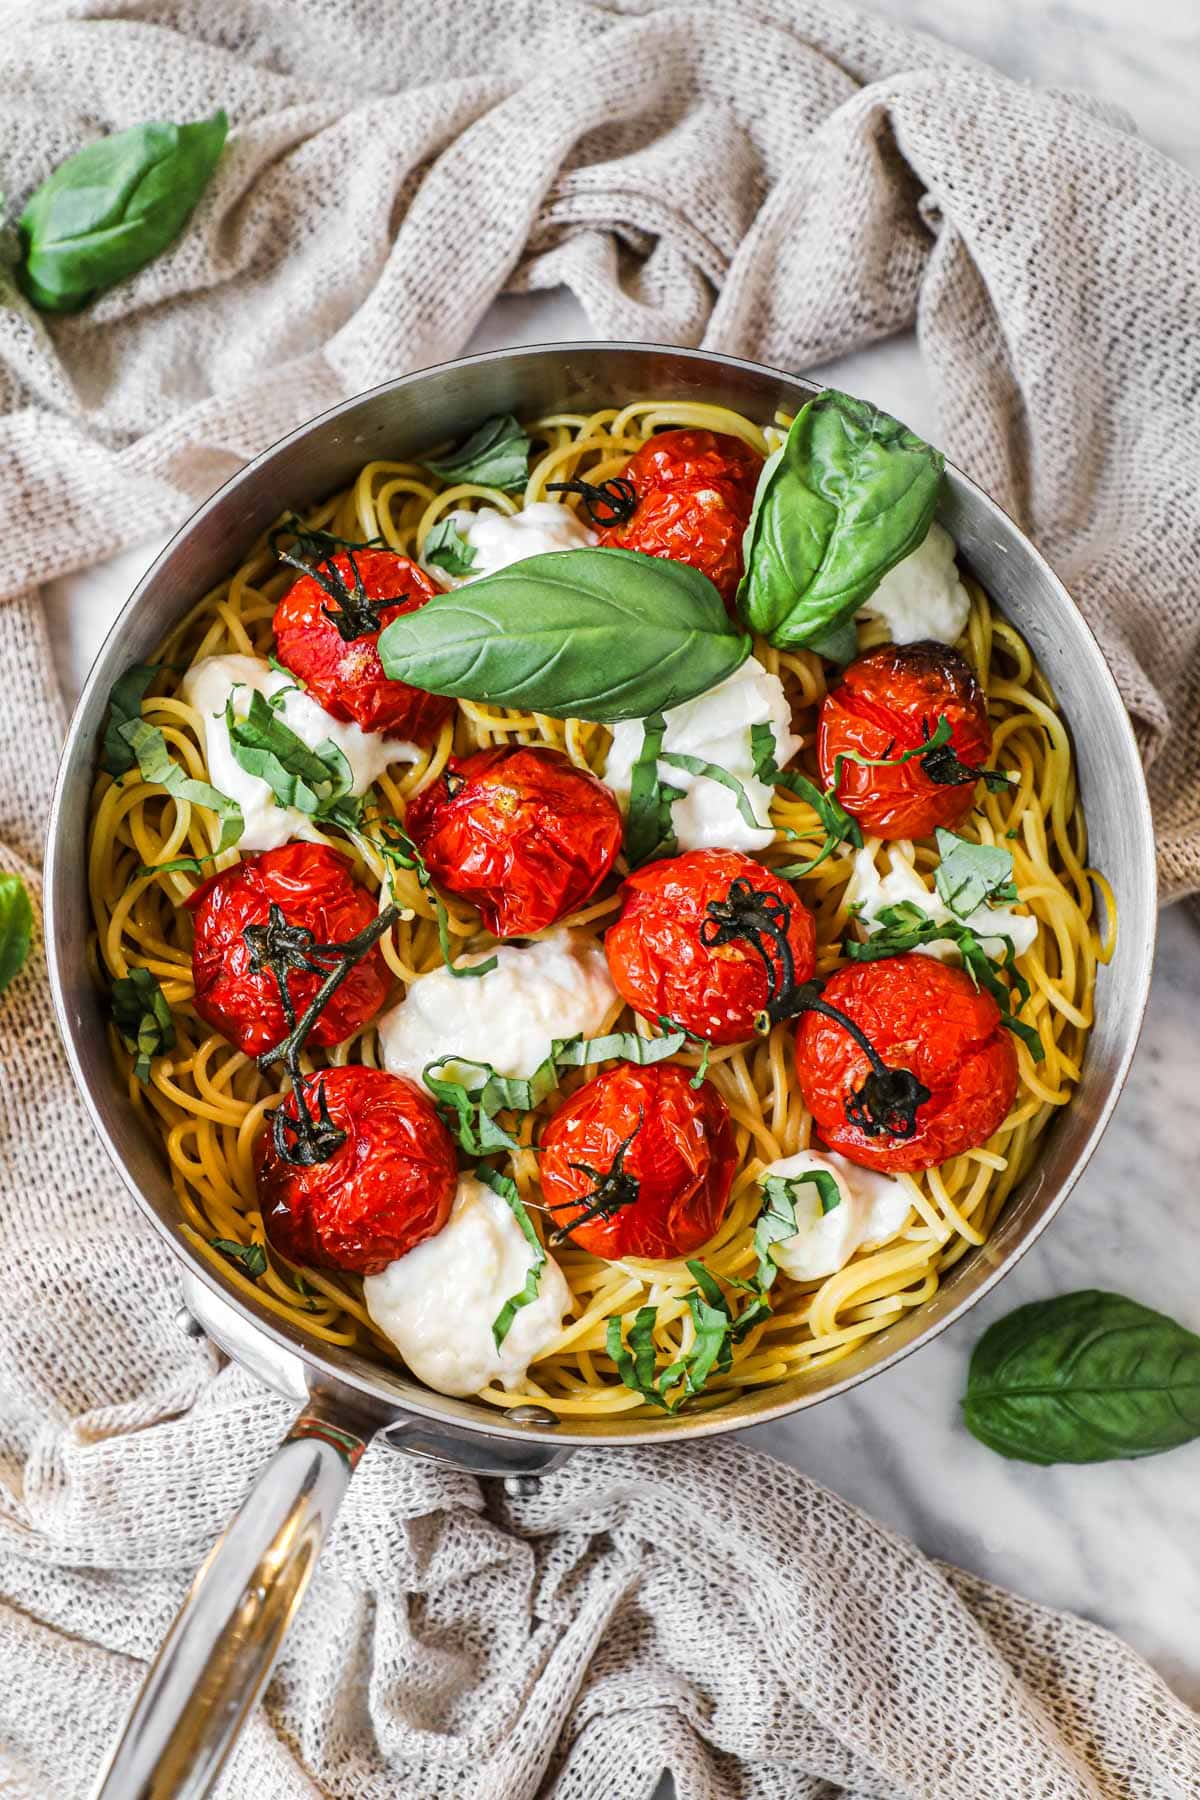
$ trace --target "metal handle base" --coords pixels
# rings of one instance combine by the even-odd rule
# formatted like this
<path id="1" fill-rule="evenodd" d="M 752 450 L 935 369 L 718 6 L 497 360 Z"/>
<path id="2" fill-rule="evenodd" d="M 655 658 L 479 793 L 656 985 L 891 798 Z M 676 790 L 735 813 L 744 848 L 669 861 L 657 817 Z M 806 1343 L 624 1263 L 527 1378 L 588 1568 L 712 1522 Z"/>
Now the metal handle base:
<path id="1" fill-rule="evenodd" d="M 267 1681 L 289 1625 L 302 1600 L 328 1532 L 365 1444 L 365 1439 L 311 1402 L 255 1483 L 234 1520 L 206 1559 L 151 1668 L 113 1756 L 95 1791 L 94 1800 L 201 1800 L 209 1793 L 247 1715 Z"/>

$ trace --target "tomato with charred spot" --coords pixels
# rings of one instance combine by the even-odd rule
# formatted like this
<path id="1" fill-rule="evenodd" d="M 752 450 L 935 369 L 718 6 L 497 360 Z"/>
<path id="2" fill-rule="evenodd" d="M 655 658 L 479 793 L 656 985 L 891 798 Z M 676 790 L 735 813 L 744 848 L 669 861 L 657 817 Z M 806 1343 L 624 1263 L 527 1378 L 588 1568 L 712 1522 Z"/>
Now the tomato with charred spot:
<path id="1" fill-rule="evenodd" d="M 730 608 L 743 572 L 742 544 L 764 458 L 739 438 L 706 430 L 681 429 L 659 433 L 642 446 L 620 473 L 632 484 L 638 500 L 630 521 L 601 528 L 602 543 L 685 563 L 710 578 Z"/>
<path id="2" fill-rule="evenodd" d="M 930 641 L 902 645 L 886 644 L 848 665 L 840 682 L 824 699 L 819 716 L 817 756 L 825 786 L 833 784 L 838 755 L 853 751 L 875 760 L 918 748 L 946 718 L 953 734 L 945 748 L 960 764 L 979 770 L 991 754 L 992 736 L 985 697 L 969 662 L 953 647 Z M 882 768 L 845 761 L 836 798 L 865 829 L 884 839 L 920 839 L 932 835 L 936 827 L 952 829 L 972 810 L 977 777 L 946 783 L 935 780 L 938 752 Z"/>
<path id="3" fill-rule="evenodd" d="M 442 1229 L 448 1219 L 457 1185 L 457 1164 L 453 1142 L 430 1101 L 412 1082 L 378 1069 L 348 1064 L 303 1077 L 303 1102 L 312 1114 L 323 1114 L 345 1138 L 325 1161 L 301 1165 L 279 1156 L 270 1122 L 255 1146 L 256 1180 L 265 1232 L 273 1247 L 293 1263 L 364 1275 L 376 1274 Z M 295 1094 L 282 1103 L 285 1119 L 298 1119 Z"/>
<path id="4" fill-rule="evenodd" d="M 803 1015 L 797 1032 L 796 1063 L 803 1098 L 823 1143 L 859 1165 L 887 1172 L 913 1172 L 929 1168 L 985 1143 L 1004 1121 L 1015 1098 L 1018 1074 L 1016 1050 L 993 997 L 976 988 L 964 970 L 915 953 L 843 967 L 825 983 L 821 999 L 845 1013 L 863 1031 L 888 1067 L 908 1069 L 929 1091 L 929 1098 L 915 1110 L 916 1133 L 908 1138 L 870 1135 L 847 1117 L 846 1101 L 858 1091 L 872 1071 L 868 1057 L 839 1023 L 813 1011 Z"/>
<path id="5" fill-rule="evenodd" d="M 364 731 L 396 736 L 418 745 L 431 744 L 455 709 L 453 698 L 431 694 L 385 676 L 377 648 L 380 631 L 397 617 L 423 607 L 438 591 L 424 571 L 408 557 L 387 550 L 359 549 L 334 555 L 320 564 L 352 596 L 356 595 L 355 572 L 361 580 L 362 624 L 371 626 L 346 640 L 331 614 L 344 610 L 314 576 L 301 576 L 278 603 L 273 622 L 277 660 L 298 678 L 321 706 L 339 721 L 357 723 Z"/>
<path id="6" fill-rule="evenodd" d="M 622 815 L 610 790 L 588 771 L 577 769 L 562 752 L 548 748 L 513 745 L 482 750 L 462 760 L 452 759 L 442 777 L 413 799 L 404 824 L 437 883 L 476 906 L 488 931 L 500 938 L 527 935 L 545 929 L 582 906 L 593 895 L 613 865 L 622 842 Z"/>
<path id="7" fill-rule="evenodd" d="M 815 921 L 792 887 L 749 856 L 733 850 L 703 849 L 645 865 L 625 880 L 622 912 L 604 940 L 612 980 L 626 1002 L 648 1019 L 664 1016 L 691 1033 L 721 1046 L 754 1037 L 755 1021 L 782 982 L 804 983 L 815 969 Z M 792 964 L 785 969 L 778 942 L 769 932 L 708 944 L 714 908 L 726 906 L 739 884 L 747 884 L 754 898 L 772 903 Z"/>
<path id="8" fill-rule="evenodd" d="M 736 1144 L 727 1104 L 709 1081 L 693 1089 L 687 1068 L 665 1062 L 646 1066 L 621 1063 L 589 1080 L 553 1115 L 541 1138 L 540 1174 L 543 1196 L 555 1225 L 586 1251 L 608 1260 L 635 1257 L 666 1259 L 691 1255 L 713 1235 L 725 1213 L 737 1160 Z"/>
<path id="9" fill-rule="evenodd" d="M 351 878 L 347 860 L 325 845 L 296 841 L 249 857 L 198 886 L 185 903 L 194 916 L 193 969 L 196 1013 L 246 1055 L 255 1057 L 282 1041 L 289 1029 L 275 976 L 268 966 L 255 971 L 244 934 L 247 926 L 266 926 L 272 904 L 279 905 L 287 924 L 308 930 L 317 944 L 345 943 L 369 925 L 377 915 L 378 905 L 369 892 Z M 362 1028 L 379 1011 L 390 987 L 387 969 L 377 945 L 356 962 L 323 1008 L 306 1040 L 314 1048 L 339 1043 Z M 315 996 L 325 976 L 321 973 L 289 968 L 285 976 L 294 1013 L 298 1018 Z"/>

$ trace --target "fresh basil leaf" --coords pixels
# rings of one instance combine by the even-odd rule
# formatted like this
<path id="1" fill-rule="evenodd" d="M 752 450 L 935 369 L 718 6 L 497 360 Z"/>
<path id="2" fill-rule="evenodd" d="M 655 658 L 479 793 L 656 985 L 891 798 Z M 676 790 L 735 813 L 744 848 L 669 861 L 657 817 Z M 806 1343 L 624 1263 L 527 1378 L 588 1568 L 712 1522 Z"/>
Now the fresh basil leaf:
<path id="1" fill-rule="evenodd" d="M 939 826 L 936 830 L 936 841 L 941 860 L 935 872 L 935 887 L 944 904 L 959 917 L 964 919 L 984 905 L 1004 901 L 1016 901 L 1019 897 L 1013 879 L 1013 854 L 1004 847 L 973 843 Z"/>
<path id="2" fill-rule="evenodd" d="M 643 720 L 643 744 L 633 765 L 624 836 L 624 851 L 631 870 L 649 861 L 674 854 L 677 848 L 671 813 L 672 801 L 683 796 L 681 791 L 661 782 L 658 772 L 658 761 L 666 728 L 665 716 L 660 711 Z"/>
<path id="3" fill-rule="evenodd" d="M 1000 933 L 986 934 L 1000 940 L 1004 950 L 998 964 L 990 957 L 977 932 L 960 919 L 935 921 L 913 902 L 904 902 L 882 909 L 870 935 L 864 943 L 848 939 L 842 944 L 843 952 L 850 961 L 871 962 L 910 952 L 930 943 L 948 941 L 957 946 L 964 969 L 976 985 L 989 993 L 999 1006 L 1003 1025 L 1026 1043 L 1036 1061 L 1044 1060 L 1044 1048 L 1037 1030 L 1016 1017 L 1012 1008 L 1014 993 L 1019 1008 L 1029 999 L 1029 984 L 1015 966 L 1016 954 L 1012 939 Z M 999 978 L 998 968 L 1009 973 L 1013 986 L 1011 990 Z"/>
<path id="4" fill-rule="evenodd" d="M 21 878 L 14 873 L 0 873 L 0 994 L 6 989 L 26 962 L 32 938 L 33 916 L 29 895 Z"/>
<path id="5" fill-rule="evenodd" d="M 57 168 L 29 199 L 19 222 L 23 261 L 17 274 L 29 299 L 42 310 L 65 312 L 77 311 L 96 293 L 129 276 L 164 251 L 179 234 L 212 175 L 224 145 L 229 121 L 220 109 L 210 119 L 179 125 L 150 121 L 88 145 Z"/>
<path id="6" fill-rule="evenodd" d="M 325 817 L 333 804 L 348 793 L 354 778 L 344 754 L 331 739 L 313 749 L 289 727 L 266 696 L 253 689 L 247 715 L 242 719 L 235 714 L 232 694 L 225 705 L 225 722 L 234 759 L 245 772 L 267 782 L 279 806 L 291 807 L 317 819 Z"/>
<path id="7" fill-rule="evenodd" d="M 653 1338 L 658 1309 L 651 1304 L 638 1309 L 624 1342 L 622 1317 L 610 1315 L 606 1328 L 606 1349 L 624 1385 L 647 1402 L 670 1414 L 677 1413 L 688 1398 L 703 1391 L 711 1374 L 725 1373 L 732 1365 L 732 1348 L 761 1317 L 769 1315 L 769 1307 L 763 1309 L 757 1299 L 736 1321 L 717 1281 L 699 1261 L 689 1260 L 686 1265 L 697 1285 L 684 1296 L 696 1331 L 690 1348 L 659 1372 Z M 746 1288 L 749 1284 L 734 1282 L 735 1286 Z"/>
<path id="8" fill-rule="evenodd" d="M 164 787 L 174 798 L 204 807 L 213 812 L 222 823 L 217 853 L 237 844 L 245 827 L 240 805 L 207 783 L 189 777 L 183 767 L 172 759 L 162 732 L 139 717 L 125 722 L 118 727 L 118 734 L 132 749 L 141 778 L 151 784 Z"/>
<path id="9" fill-rule="evenodd" d="M 141 719 L 141 703 L 146 691 L 158 672 L 160 665 L 134 665 L 121 676 L 111 689 L 102 740 L 101 766 L 107 773 L 118 778 L 134 767 L 137 760 L 129 743 L 121 733 L 122 725 Z"/>
<path id="10" fill-rule="evenodd" d="M 147 968 L 133 967 L 127 976 L 113 980 L 110 1001 L 112 1018 L 127 1050 L 135 1057 L 134 1072 L 138 1080 L 145 1085 L 149 1083 L 151 1059 L 174 1047 L 176 1036 L 172 1016 L 158 981 Z"/>
<path id="11" fill-rule="evenodd" d="M 445 967 L 456 979 L 480 978 L 498 967 L 495 954 L 480 962 L 467 965 L 457 964 L 452 958 L 448 915 L 445 905 L 433 884 L 429 869 L 416 846 L 397 820 L 385 817 L 379 821 L 379 836 L 361 832 L 359 819 L 350 823 L 340 810 L 346 804 L 342 800 L 331 810 L 330 818 L 353 837 L 359 836 L 380 854 L 387 865 L 414 873 L 421 889 L 428 894 L 434 909 L 439 946 Z M 390 883 L 395 900 L 395 885 Z"/>
<path id="12" fill-rule="evenodd" d="M 267 1260 L 263 1247 L 256 1243 L 244 1245 L 232 1240 L 214 1238 L 209 1240 L 210 1246 L 216 1249 L 228 1260 L 240 1267 L 249 1278 L 256 1281 L 267 1269 Z"/>
<path id="13" fill-rule="evenodd" d="M 796 1211 L 799 1189 L 807 1183 L 816 1186 L 823 1216 L 830 1213 L 841 1203 L 841 1192 L 833 1175 L 827 1170 L 811 1170 L 792 1177 L 769 1176 L 760 1184 L 764 1199 L 756 1224 L 753 1243 L 758 1259 L 757 1281 L 764 1290 L 773 1284 L 778 1269 L 771 1252 L 774 1244 L 796 1235 L 800 1228 Z"/>
<path id="14" fill-rule="evenodd" d="M 886 573 L 922 543 L 934 515 L 945 459 L 901 423 L 873 406 L 835 390 L 824 390 L 799 411 L 782 448 L 763 466 L 745 539 L 745 573 L 738 589 L 738 610 L 747 626 L 779 648 L 807 647 L 828 637 L 868 599 Z"/>
<path id="15" fill-rule="evenodd" d="M 505 414 L 488 419 L 458 448 L 444 456 L 424 459 L 424 466 L 449 483 L 472 483 L 510 491 L 524 487 L 528 478 L 530 439 L 513 415 Z"/>
<path id="16" fill-rule="evenodd" d="M 988 1328 L 972 1353 L 963 1410 L 966 1425 L 979 1440 L 1003 1456 L 1039 1464 L 1082 1463 L 1146 1456 L 1169 1450 L 1200 1437 L 1200 1338 L 1163 1314 L 1117 1294 L 1085 1290 L 1022 1306 Z"/>
<path id="17" fill-rule="evenodd" d="M 626 718 L 642 719 L 696 697 L 733 673 L 751 653 L 751 639 L 731 625 L 717 590 L 707 578 L 686 564 L 612 547 L 588 547 L 533 556 L 433 599 L 419 609 L 394 619 L 379 636 L 379 651 L 386 675 L 431 692 L 555 716 L 611 723 Z"/>
<path id="18" fill-rule="evenodd" d="M 545 1251 L 528 1215 L 515 1183 L 511 1178 L 484 1164 L 479 1164 L 475 1171 L 476 1177 L 487 1185 L 507 1204 L 534 1256 L 522 1289 L 507 1300 L 491 1326 L 497 1351 L 501 1347 L 519 1310 L 537 1299 L 542 1271 L 547 1260 Z"/>
<path id="19" fill-rule="evenodd" d="M 478 552 L 459 532 L 452 515 L 447 515 L 436 523 L 426 537 L 420 558 L 424 564 L 440 567 L 452 576 L 460 578 L 468 575 L 478 560 Z"/>
<path id="20" fill-rule="evenodd" d="M 283 675 L 289 679 L 297 689 L 303 692 L 308 692 L 307 684 L 297 676 L 292 671 L 279 661 L 273 652 L 269 652 L 267 660 L 270 668 L 276 673 Z"/>
<path id="21" fill-rule="evenodd" d="M 824 792 L 799 770 L 780 770 L 776 762 L 776 740 L 770 723 L 761 722 L 751 727 L 751 745 L 755 774 L 768 785 L 783 787 L 805 801 L 812 807 L 825 831 L 824 841 L 817 855 L 806 862 L 777 868 L 773 872 L 785 879 L 796 879 L 811 873 L 844 842 L 861 849 L 863 842 L 861 828 L 836 799 L 837 776 L 829 791 Z"/>
<path id="22" fill-rule="evenodd" d="M 710 761 L 682 753 L 669 751 L 660 753 L 659 759 L 670 766 L 680 768 L 694 776 L 706 778 L 724 787 L 735 795 L 737 810 L 744 823 L 752 829 L 771 831 L 770 823 L 765 824 L 756 817 L 752 804 L 742 782 L 729 771 Z M 767 724 L 765 730 L 771 734 L 771 726 Z"/>
<path id="23" fill-rule="evenodd" d="M 824 659 L 844 667 L 858 656 L 858 633 L 854 618 L 850 617 L 826 633 L 812 639 L 807 647 L 810 651 Z"/>
<path id="24" fill-rule="evenodd" d="M 139 877 L 176 872 L 202 873 L 205 867 L 216 859 L 217 851 L 203 857 L 184 856 L 159 864 L 139 864 L 135 874 Z"/>

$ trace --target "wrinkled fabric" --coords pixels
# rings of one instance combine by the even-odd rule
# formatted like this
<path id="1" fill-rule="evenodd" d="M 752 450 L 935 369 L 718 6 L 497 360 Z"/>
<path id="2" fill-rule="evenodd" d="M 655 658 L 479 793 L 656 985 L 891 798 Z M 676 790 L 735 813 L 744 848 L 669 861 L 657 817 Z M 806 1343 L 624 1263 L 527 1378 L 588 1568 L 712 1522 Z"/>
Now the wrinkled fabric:
<path id="1" fill-rule="evenodd" d="M 829 3 L 658 4 L 655 0 L 309 0 L 304 6 L 253 0 L 41 0 L 8 8 L 0 51 L 0 174 L 13 207 L 83 141 L 151 117 L 193 119 L 223 104 L 233 127 L 216 177 L 175 246 L 74 318 L 36 315 L 6 286 L 0 311 L 0 663 L 16 702 L 0 712 L 0 860 L 38 893 L 42 834 L 62 722 L 35 584 L 164 531 L 272 439 L 345 395 L 457 351 L 498 293 L 569 285 L 600 335 L 708 345 L 798 369 L 916 323 L 953 457 L 1023 521 L 1073 590 L 1118 675 L 1148 762 L 1166 896 L 1200 888 L 1200 607 L 1196 595 L 1199 202 L 1195 183 L 1096 102 L 1018 85 L 931 41 Z M 232 1797 L 637 1800 L 670 1767 L 683 1800 L 1170 1796 L 1200 1791 L 1197 1721 L 1130 1650 L 1091 1624 L 1046 1611 L 930 1559 L 807 1480 L 729 1440 L 655 1450 L 581 1452 L 525 1499 L 374 1447 L 363 1460 L 308 1600 L 220 1791 Z M 288 1407 L 178 1329 L 176 1269 L 109 1171 L 64 1067 L 38 946 L 0 1006 L 3 1309 L 0 1332 L 0 1789 L 38 1799 L 85 1794 L 194 1569 L 287 1425 Z"/>

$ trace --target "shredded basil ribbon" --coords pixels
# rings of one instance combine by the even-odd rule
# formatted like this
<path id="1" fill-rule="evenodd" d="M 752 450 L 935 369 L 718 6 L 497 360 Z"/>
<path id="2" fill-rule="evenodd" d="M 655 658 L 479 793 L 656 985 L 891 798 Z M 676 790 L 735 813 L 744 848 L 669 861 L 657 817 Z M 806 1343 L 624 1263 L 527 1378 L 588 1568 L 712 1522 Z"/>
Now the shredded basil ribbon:
<path id="1" fill-rule="evenodd" d="M 354 826 L 361 815 L 361 800 L 350 793 L 354 778 L 346 757 L 330 738 L 313 749 L 284 722 L 276 704 L 288 690 L 283 690 L 269 699 L 257 690 L 252 690 L 247 715 L 242 719 L 235 713 L 232 693 L 226 703 L 225 722 L 233 757 L 245 772 L 266 782 L 279 806 L 293 808 L 316 820 L 346 821 Z"/>
<path id="2" fill-rule="evenodd" d="M 940 827 L 935 832 L 940 861 L 935 873 L 935 887 L 944 904 L 959 917 L 964 919 L 985 905 L 993 905 L 999 901 L 1018 901 L 1019 897 L 1013 878 L 1013 860 L 1011 852 L 1004 847 L 974 843 Z"/>
<path id="3" fill-rule="evenodd" d="M 151 1059 L 174 1047 L 176 1036 L 172 1016 L 161 987 L 151 971 L 142 967 L 132 967 L 127 976 L 114 980 L 110 997 L 111 1015 L 126 1049 L 135 1056 L 134 1071 L 136 1077 L 144 1086 L 150 1082 Z"/>
<path id="4" fill-rule="evenodd" d="M 777 868 L 772 872 L 785 879 L 795 879 L 810 874 L 845 841 L 855 848 L 862 848 L 863 839 L 860 827 L 835 798 L 839 776 L 825 793 L 799 770 L 779 770 L 775 757 L 776 743 L 771 726 L 765 722 L 751 727 L 751 745 L 756 776 L 766 784 L 785 788 L 810 804 L 825 830 L 825 838 L 819 853 L 809 861 Z"/>
<path id="5" fill-rule="evenodd" d="M 148 688 L 160 670 L 161 665 L 144 664 L 131 666 L 113 686 L 110 692 L 102 739 L 101 767 L 108 773 L 118 778 L 136 766 L 137 760 L 130 743 L 122 733 L 122 726 L 141 719 L 141 703 Z"/>
<path id="6" fill-rule="evenodd" d="M 199 805 L 213 812 L 220 819 L 221 828 L 217 853 L 230 848 L 238 842 L 244 829 L 244 818 L 239 805 L 206 782 L 190 778 L 182 767 L 171 758 L 163 732 L 139 717 L 118 725 L 118 734 L 132 749 L 142 779 L 153 785 L 162 786 L 176 799 Z"/>
<path id="7" fill-rule="evenodd" d="M 244 1245 L 232 1240 L 215 1238 L 209 1240 L 210 1246 L 218 1251 L 229 1261 L 242 1269 L 249 1279 L 256 1281 L 267 1269 L 267 1260 L 263 1247 L 256 1243 Z"/>
<path id="8" fill-rule="evenodd" d="M 518 1311 L 536 1299 L 539 1290 L 541 1274 L 548 1259 L 514 1181 L 508 1176 L 482 1163 L 475 1168 L 475 1176 L 506 1202 L 534 1256 L 523 1288 L 507 1300 L 492 1325 L 493 1340 L 498 1351 L 501 1347 Z"/>
<path id="9" fill-rule="evenodd" d="M 642 744 L 632 769 L 624 838 L 625 855 L 631 870 L 651 861 L 675 854 L 678 847 L 672 821 L 671 806 L 673 801 L 683 797 L 683 791 L 663 783 L 658 776 L 658 763 L 666 727 L 665 717 L 660 711 L 644 719 Z"/>
<path id="10" fill-rule="evenodd" d="M 478 963 L 466 965 L 455 963 L 451 954 L 448 913 L 422 855 L 398 821 L 392 818 L 377 819 L 380 836 L 374 836 L 367 832 L 348 829 L 347 833 L 352 839 L 372 848 L 380 855 L 389 869 L 400 868 L 415 875 L 421 891 L 428 895 L 433 905 L 439 945 L 445 968 L 457 979 L 480 978 L 498 967 L 498 958 L 493 955 Z M 389 885 L 393 900 L 397 899 L 395 886 L 389 871 Z"/>
<path id="11" fill-rule="evenodd" d="M 848 761 L 865 768 L 899 767 L 913 760 L 920 761 L 929 779 L 939 785 L 961 785 L 982 779 L 991 792 L 1008 792 L 1014 779 L 1003 771 L 982 769 L 963 764 L 951 748 L 953 730 L 949 719 L 943 714 L 932 733 L 919 744 L 899 753 L 873 758 L 854 750 L 840 752 L 835 759 L 832 788 L 835 792 L 840 786 L 844 764 Z"/>
<path id="12" fill-rule="evenodd" d="M 724 787 L 735 795 L 738 813 L 746 825 L 754 830 L 769 831 L 773 829 L 769 822 L 765 825 L 757 819 L 745 787 L 739 779 L 721 766 L 706 760 L 682 753 L 667 751 L 660 753 L 660 760 L 671 766 L 680 768 L 694 776 L 708 779 Z M 768 724 L 765 728 L 771 734 L 771 728 Z"/>
<path id="13" fill-rule="evenodd" d="M 524 487 L 528 477 L 528 464 L 531 440 L 513 415 L 504 413 L 484 421 L 463 444 L 441 456 L 423 458 L 424 466 L 449 483 L 469 483 L 511 491 Z"/>
<path id="14" fill-rule="evenodd" d="M 531 1112 L 558 1087 L 562 1071 L 617 1059 L 641 1065 L 655 1064 L 676 1054 L 687 1042 L 687 1034 L 679 1030 L 658 1039 L 647 1039 L 634 1032 L 617 1032 L 589 1040 L 581 1036 L 553 1041 L 548 1055 L 529 1077 L 500 1076 L 491 1065 L 449 1053 L 426 1064 L 422 1077 L 463 1152 L 471 1157 L 520 1147 L 517 1140 L 496 1121 L 501 1111 Z M 483 1079 L 471 1080 L 445 1079 L 436 1072 L 452 1064 Z"/>
<path id="15" fill-rule="evenodd" d="M 421 560 L 425 565 L 440 567 L 452 576 L 459 578 L 467 576 L 478 560 L 478 552 L 459 532 L 452 515 L 445 515 L 429 532 L 422 547 Z"/>

